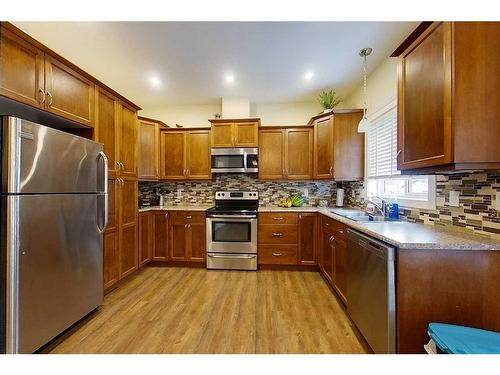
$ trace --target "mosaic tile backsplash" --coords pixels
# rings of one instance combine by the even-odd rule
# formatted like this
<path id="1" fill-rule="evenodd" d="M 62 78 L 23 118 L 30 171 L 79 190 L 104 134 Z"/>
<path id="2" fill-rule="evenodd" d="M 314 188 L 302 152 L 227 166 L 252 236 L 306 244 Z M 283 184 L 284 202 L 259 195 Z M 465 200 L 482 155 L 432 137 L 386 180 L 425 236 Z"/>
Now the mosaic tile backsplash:
<path id="1" fill-rule="evenodd" d="M 496 192 L 500 192 L 500 173 L 461 173 L 463 174 L 436 175 L 436 210 L 418 209 L 401 209 L 401 218 L 405 220 L 433 225 L 450 226 L 464 228 L 475 233 L 488 235 L 500 239 L 500 212 L 495 209 Z M 308 190 L 308 196 L 305 200 L 305 206 L 315 206 L 319 199 L 325 199 L 329 201 L 329 205 L 334 206 L 336 201 L 336 190 L 337 186 L 335 182 L 299 182 L 283 181 L 277 182 L 259 181 L 255 176 L 228 174 L 217 176 L 213 181 L 197 182 L 139 182 L 141 200 L 151 200 L 154 205 L 157 198 L 156 192 L 167 196 L 167 204 L 175 205 L 194 204 L 213 204 L 214 191 L 221 190 L 239 189 L 246 190 L 258 190 L 260 197 L 260 205 L 265 206 L 276 205 L 283 199 L 292 194 L 300 193 L 304 194 L 304 189 Z M 363 182 L 343 182 L 342 186 L 345 190 L 344 205 L 352 207 L 365 207 Z M 448 203 L 449 190 L 460 191 L 459 207 L 450 207 Z"/>
<path id="2" fill-rule="evenodd" d="M 324 182 L 302 181 L 298 182 L 288 181 L 259 181 L 256 177 L 242 174 L 223 174 L 215 177 L 212 181 L 196 182 L 149 182 L 143 181 L 139 183 L 140 201 L 151 201 L 152 205 L 157 198 L 157 194 L 165 195 L 169 205 L 201 204 L 213 204 L 215 191 L 222 190 L 254 190 L 259 192 L 259 205 L 264 206 L 272 206 L 291 195 L 301 193 L 305 198 L 304 205 L 309 206 L 317 205 L 319 199 L 327 199 L 330 205 L 335 205 L 337 186 L 335 182 Z M 348 206 L 354 204 L 351 183 L 344 182 L 342 186 L 345 190 L 344 204 Z M 307 190 L 308 197 L 305 197 L 304 190 Z"/>

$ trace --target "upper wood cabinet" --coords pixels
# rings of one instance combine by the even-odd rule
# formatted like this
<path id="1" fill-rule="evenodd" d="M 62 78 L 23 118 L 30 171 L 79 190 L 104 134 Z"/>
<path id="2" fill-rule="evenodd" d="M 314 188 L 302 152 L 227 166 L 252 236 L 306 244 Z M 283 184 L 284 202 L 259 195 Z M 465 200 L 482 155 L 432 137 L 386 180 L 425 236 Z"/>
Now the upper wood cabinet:
<path id="1" fill-rule="evenodd" d="M 45 106 L 46 110 L 55 114 L 92 127 L 94 123 L 95 108 L 94 95 L 95 91 L 93 82 L 60 61 L 48 54 L 45 54 L 45 95 L 46 93 Z"/>
<path id="2" fill-rule="evenodd" d="M 44 108 L 45 95 L 44 88 L 44 52 L 40 49 L 29 43 L 3 26 L 2 25 L 0 32 L 1 37 L 0 42 L 0 94 L 17 101 L 39 108 Z"/>
<path id="3" fill-rule="evenodd" d="M 238 120 L 209 120 L 211 123 L 211 147 L 258 147 L 258 130 L 260 119 L 240 119 Z"/>
<path id="4" fill-rule="evenodd" d="M 97 80 L 76 66 L 32 38 L 8 22 L 1 22 L 0 39 L 0 95 L 16 101 L 54 114 L 89 127 L 94 127 L 98 114 L 96 95 L 99 91 L 98 86 L 105 86 Z M 136 112 L 139 108 L 125 98 L 113 93 Z M 108 87 L 105 91 L 114 92 Z"/>
<path id="5" fill-rule="evenodd" d="M 314 121 L 314 158 L 313 179 L 333 179 L 333 115 L 329 115 L 318 119 Z"/>
<path id="6" fill-rule="evenodd" d="M 342 110 L 336 110 L 313 117 L 310 123 L 314 126 L 314 157 L 313 178 L 319 180 L 325 179 L 344 180 L 359 180 L 364 178 L 364 134 L 357 132 L 358 125 L 362 115 L 362 111 L 355 109 L 346 109 Z"/>
<path id="7" fill-rule="evenodd" d="M 168 180 L 206 180 L 211 179 L 210 144 L 210 130 L 204 129 L 198 129 L 196 130 L 172 130 L 161 131 L 160 140 L 160 178 Z"/>
<path id="8" fill-rule="evenodd" d="M 500 35 L 500 22 L 434 22 L 400 54 L 398 73 L 398 168 L 408 173 L 429 173 L 447 170 L 474 169 L 500 169 L 500 120 L 500 105 L 500 51 L 497 46 Z"/>
<path id="9" fill-rule="evenodd" d="M 141 180 L 158 180 L 160 177 L 160 128 L 167 128 L 160 121 L 139 117 L 139 149 L 138 172 L 138 178 Z"/>
<path id="10" fill-rule="evenodd" d="M 304 180 L 311 179 L 313 163 L 313 127 L 295 127 L 291 128 L 273 127 L 267 127 L 259 129 L 259 178 L 270 180 Z"/>
<path id="11" fill-rule="evenodd" d="M 118 158 L 118 132 L 119 122 L 118 118 L 119 106 L 119 101 L 115 96 L 100 88 L 96 89 L 97 100 L 96 133 L 96 141 L 104 144 L 104 151 L 108 159 L 109 167 L 109 173 L 110 177 L 115 177 L 119 169 Z"/>
<path id="12" fill-rule="evenodd" d="M 120 175 L 132 177 L 137 177 L 138 145 L 138 141 L 139 127 L 137 113 L 134 109 L 121 102 L 120 111 L 119 144 L 119 151 Z"/>

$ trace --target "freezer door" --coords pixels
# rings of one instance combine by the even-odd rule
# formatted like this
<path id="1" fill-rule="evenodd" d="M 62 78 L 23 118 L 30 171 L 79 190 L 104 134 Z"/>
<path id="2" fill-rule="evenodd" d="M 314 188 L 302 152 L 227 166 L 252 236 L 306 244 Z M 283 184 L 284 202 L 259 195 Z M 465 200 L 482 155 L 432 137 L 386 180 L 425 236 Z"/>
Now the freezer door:
<path id="1" fill-rule="evenodd" d="M 98 195 L 88 194 L 72 195 L 46 195 L 6 196 L 8 211 L 14 213 L 7 229 L 10 233 L 7 250 L 9 285 L 7 306 L 11 310 L 7 312 L 7 352 L 22 353 L 32 353 L 100 305 L 103 299 L 103 242 L 102 231 L 99 227 L 100 209 L 98 203 Z"/>
<path id="2" fill-rule="evenodd" d="M 29 193 L 79 193 L 100 192 L 104 190 L 103 182 L 104 170 L 103 145 L 90 140 L 14 117 L 3 117 L 2 122 L 2 193 L 16 193 L 20 194 Z"/>

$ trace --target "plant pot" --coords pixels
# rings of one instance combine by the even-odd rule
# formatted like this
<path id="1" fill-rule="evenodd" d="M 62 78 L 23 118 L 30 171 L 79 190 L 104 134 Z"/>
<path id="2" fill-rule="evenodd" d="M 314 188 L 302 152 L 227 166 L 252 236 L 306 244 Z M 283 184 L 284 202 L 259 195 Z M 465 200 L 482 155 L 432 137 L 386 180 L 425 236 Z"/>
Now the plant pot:
<path id="1" fill-rule="evenodd" d="M 325 109 L 324 108 L 323 113 L 327 113 L 332 111 L 334 109 Z"/>

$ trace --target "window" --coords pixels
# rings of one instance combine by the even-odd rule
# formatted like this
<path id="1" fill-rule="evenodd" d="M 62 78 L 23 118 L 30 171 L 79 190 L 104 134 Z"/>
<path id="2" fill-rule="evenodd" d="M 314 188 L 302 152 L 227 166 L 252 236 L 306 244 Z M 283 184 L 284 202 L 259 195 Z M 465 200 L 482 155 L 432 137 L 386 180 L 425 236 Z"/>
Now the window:
<path id="1" fill-rule="evenodd" d="M 397 108 L 395 101 L 370 118 L 372 124 L 366 135 L 367 148 L 366 157 L 366 174 L 367 178 L 366 185 L 366 194 L 368 199 L 376 197 L 386 199 L 396 199 L 401 206 L 420 208 L 435 208 L 435 176 L 403 176 L 397 169 L 396 157 L 397 153 Z"/>

